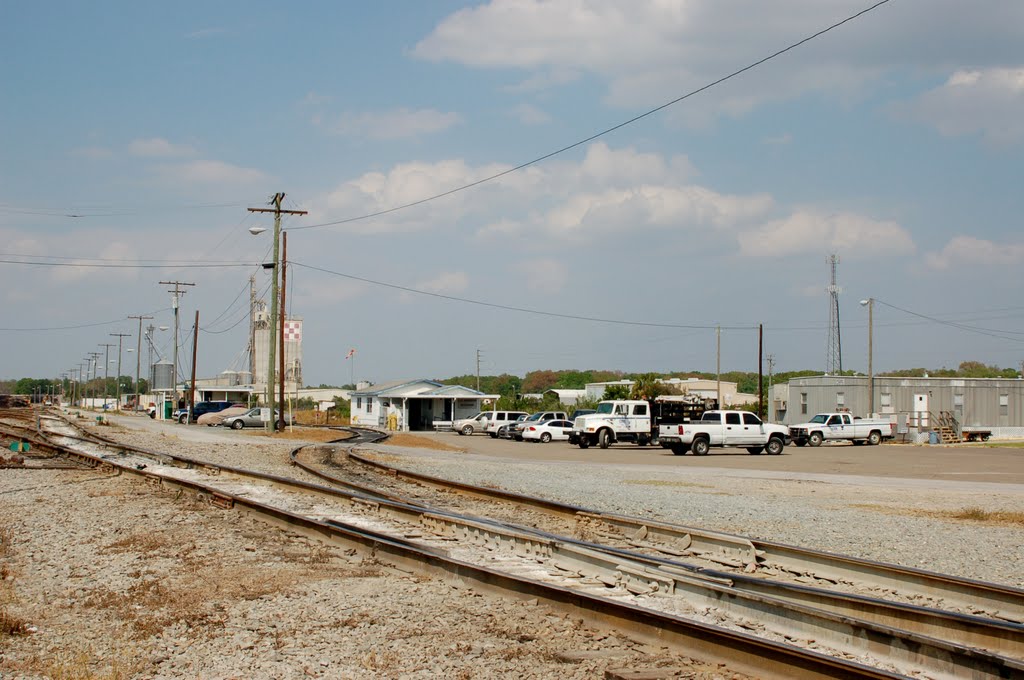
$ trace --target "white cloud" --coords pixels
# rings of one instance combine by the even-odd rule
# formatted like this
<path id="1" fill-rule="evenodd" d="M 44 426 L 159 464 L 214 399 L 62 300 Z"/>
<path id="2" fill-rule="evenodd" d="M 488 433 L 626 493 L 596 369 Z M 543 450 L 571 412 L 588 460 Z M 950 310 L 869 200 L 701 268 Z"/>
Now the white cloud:
<path id="1" fill-rule="evenodd" d="M 894 107 L 894 111 L 898 116 L 923 122 L 934 127 L 944 136 L 980 135 L 987 143 L 996 146 L 1015 144 L 1024 141 L 1024 67 L 974 70 L 959 70 L 953 73 L 944 84 L 912 100 Z"/>
<path id="2" fill-rule="evenodd" d="M 463 272 L 459 271 L 453 272 L 450 271 L 446 272 L 442 272 L 430 279 L 420 281 L 411 287 L 424 291 L 439 294 L 452 294 L 464 291 L 468 288 L 469 284 L 468 276 Z"/>
<path id="3" fill-rule="evenodd" d="M 816 32 L 864 8 L 857 0 L 779 0 L 772 2 L 723 3 L 717 0 L 574 0 L 570 2 L 546 2 L 542 0 L 494 0 L 454 12 L 439 23 L 411 52 L 417 58 L 438 62 L 447 61 L 471 67 L 523 71 L 528 74 L 515 91 L 526 91 L 556 87 L 585 73 L 606 80 L 609 103 L 632 110 L 655 105 L 706 84 Z M 977 42 L 984 41 L 992 60 L 1014 53 L 1024 35 L 1024 4 L 986 1 L 983 8 L 960 0 L 933 0 L 929 7 L 933 20 L 921 31 L 921 16 L 914 6 L 886 5 L 750 74 L 744 74 L 671 110 L 668 115 L 693 126 L 706 125 L 723 115 L 739 116 L 766 102 L 792 98 L 813 90 L 841 99 L 859 95 L 864 85 L 896 69 L 931 73 L 978 57 Z"/>
<path id="4" fill-rule="evenodd" d="M 131 155 L 143 157 L 182 157 L 195 155 L 196 150 L 190 146 L 186 145 L 176 145 L 163 138 L 148 138 L 134 140 L 129 144 L 128 149 Z"/>
<path id="5" fill-rule="evenodd" d="M 431 109 L 411 110 L 402 108 L 390 111 L 354 113 L 350 112 L 338 116 L 329 126 L 330 131 L 335 134 L 358 137 L 368 137 L 372 139 L 385 140 L 408 138 L 441 132 L 462 122 L 462 116 L 453 112 L 441 112 Z"/>
<path id="6" fill-rule="evenodd" d="M 568 266 L 564 261 L 547 258 L 523 260 L 512 267 L 512 271 L 522 277 L 527 288 L 533 292 L 555 294 L 562 292 L 569 278 Z"/>
<path id="7" fill-rule="evenodd" d="M 991 241 L 968 236 L 959 236 L 950 240 L 941 251 L 926 253 L 925 264 L 932 269 L 944 270 L 954 266 L 978 265 L 983 266 L 1015 266 L 1024 264 L 1024 243 L 1010 244 L 999 244 Z"/>
<path id="8" fill-rule="evenodd" d="M 914 253 L 915 247 L 910 233 L 896 222 L 875 220 L 864 216 L 847 213 L 826 215 L 809 209 L 800 209 L 785 218 L 772 221 L 758 228 L 739 235 L 740 255 L 754 257 L 773 257 L 815 253 L 837 252 L 853 256 L 885 256 L 908 255 Z"/>
<path id="9" fill-rule="evenodd" d="M 242 167 L 215 160 L 197 160 L 189 163 L 160 165 L 155 168 L 157 175 L 165 181 L 180 183 L 219 185 L 254 185 L 265 183 L 269 178 L 264 172 L 255 169 Z"/>
<path id="10" fill-rule="evenodd" d="M 520 122 L 526 125 L 536 125 L 545 124 L 551 121 L 550 115 L 536 107 L 529 104 L 523 103 L 514 108 L 511 113 Z"/>

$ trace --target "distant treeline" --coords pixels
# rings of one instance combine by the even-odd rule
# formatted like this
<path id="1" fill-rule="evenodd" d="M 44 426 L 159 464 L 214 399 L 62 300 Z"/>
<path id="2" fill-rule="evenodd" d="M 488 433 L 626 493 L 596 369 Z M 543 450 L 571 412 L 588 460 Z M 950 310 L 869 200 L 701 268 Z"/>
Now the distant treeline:
<path id="1" fill-rule="evenodd" d="M 528 372 L 523 378 L 508 374 L 493 376 L 479 376 L 480 391 L 489 394 L 511 396 L 527 393 L 541 393 L 549 389 L 582 389 L 587 383 L 616 381 L 626 379 L 633 380 L 650 374 L 600 370 L 540 370 Z M 975 361 L 965 361 L 954 369 L 913 368 L 882 372 L 877 375 L 902 377 L 1018 378 L 1021 374 L 1016 369 L 991 366 Z M 723 381 L 736 383 L 739 392 L 756 394 L 758 390 L 758 376 L 757 372 L 729 371 L 720 374 Z M 774 373 L 771 379 L 773 384 L 785 383 L 794 378 L 822 375 L 822 370 L 800 370 Z M 470 387 L 475 389 L 477 385 L 477 375 L 462 375 L 437 380 L 445 384 Z M 657 374 L 661 378 L 685 378 L 716 379 L 716 373 L 694 371 Z M 843 375 L 854 376 L 863 374 L 852 371 L 844 371 Z M 766 389 L 769 375 L 763 375 Z"/>

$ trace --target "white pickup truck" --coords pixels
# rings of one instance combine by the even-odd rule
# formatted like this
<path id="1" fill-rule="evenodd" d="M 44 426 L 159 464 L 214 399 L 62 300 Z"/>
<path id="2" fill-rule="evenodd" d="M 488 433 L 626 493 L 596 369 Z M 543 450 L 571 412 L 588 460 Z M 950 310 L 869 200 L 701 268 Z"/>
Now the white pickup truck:
<path id="1" fill-rule="evenodd" d="M 675 455 L 683 455 L 689 451 L 696 455 L 707 455 L 711 447 L 745 447 L 750 454 L 759 454 L 765 451 L 772 456 L 781 454 L 791 431 L 785 426 L 765 423 L 754 413 L 743 411 L 726 411 L 714 410 L 705 412 L 699 421 L 691 423 L 660 425 L 659 438 L 661 445 L 672 450 Z"/>
<path id="2" fill-rule="evenodd" d="M 595 413 L 580 416 L 573 422 L 573 429 L 569 436 L 569 442 L 585 449 L 592 445 L 596 445 L 603 449 L 616 442 L 634 442 L 643 447 L 652 441 L 650 405 L 646 400 L 614 400 L 599 402 Z"/>
<path id="3" fill-rule="evenodd" d="M 849 413 L 821 413 L 816 415 L 807 422 L 790 426 L 791 439 L 799 447 L 808 444 L 813 447 L 819 446 L 825 441 L 836 441 L 845 440 L 852 441 L 854 445 L 861 445 L 866 442 L 870 445 L 877 445 L 885 439 L 893 439 L 895 424 L 889 420 L 853 418 Z"/>

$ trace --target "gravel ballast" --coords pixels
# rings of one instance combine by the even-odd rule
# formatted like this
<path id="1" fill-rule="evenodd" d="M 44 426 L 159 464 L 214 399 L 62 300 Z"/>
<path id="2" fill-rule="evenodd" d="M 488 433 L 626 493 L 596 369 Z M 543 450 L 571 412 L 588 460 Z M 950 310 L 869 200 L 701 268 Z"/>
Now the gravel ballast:
<path id="1" fill-rule="evenodd" d="M 685 667 L 694 678 L 732 678 L 733 674 L 714 665 L 705 666 L 553 612 L 539 602 L 521 603 L 388 568 L 369 556 L 326 545 L 168 491 L 158 493 L 130 475 L 112 477 L 93 472 L 0 470 L 2 584 L 0 609 L 29 632 L 0 638 L 0 678 L 82 677 L 87 678 L 434 678 L 593 678 L 610 668 Z M 1024 585 L 1018 566 L 1024 562 L 1024 526 L 934 517 L 928 513 L 972 507 L 993 512 L 1024 513 L 1024 494 L 1019 486 L 815 475 L 776 477 L 768 473 L 509 460 L 474 454 L 381 446 L 375 447 L 390 464 L 443 477 L 545 497 L 605 511 L 647 517 L 1019 586 Z M 299 444 L 179 425 L 162 431 L 125 431 L 115 425 L 102 431 L 138 445 L 218 463 L 292 476 L 304 474 L 288 464 L 287 453 Z"/>

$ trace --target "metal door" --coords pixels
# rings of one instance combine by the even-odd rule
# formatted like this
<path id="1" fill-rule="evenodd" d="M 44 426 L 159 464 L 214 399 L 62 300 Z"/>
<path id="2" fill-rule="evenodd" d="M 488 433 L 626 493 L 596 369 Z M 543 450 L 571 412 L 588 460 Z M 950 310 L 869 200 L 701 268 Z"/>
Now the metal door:
<path id="1" fill-rule="evenodd" d="M 914 419 L 917 427 L 929 427 L 929 395 L 925 393 L 914 395 Z"/>

